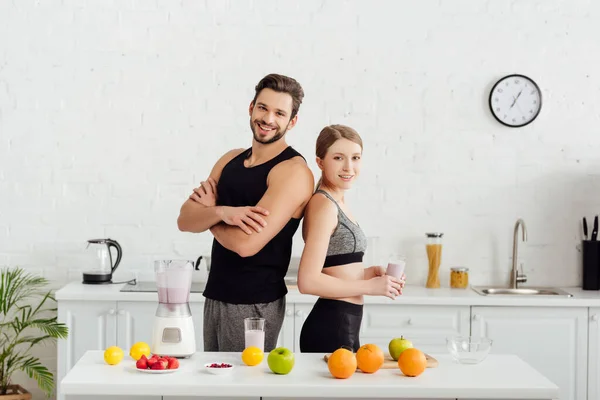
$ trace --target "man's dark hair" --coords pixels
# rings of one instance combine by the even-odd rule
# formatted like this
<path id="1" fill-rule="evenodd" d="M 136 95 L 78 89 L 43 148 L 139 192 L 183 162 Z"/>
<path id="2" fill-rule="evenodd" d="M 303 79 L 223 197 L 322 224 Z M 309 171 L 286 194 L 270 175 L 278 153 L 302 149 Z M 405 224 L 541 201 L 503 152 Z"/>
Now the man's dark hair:
<path id="1" fill-rule="evenodd" d="M 255 88 L 255 95 L 253 101 L 254 104 L 258 96 L 261 91 L 266 88 L 282 93 L 286 93 L 290 95 L 293 101 L 292 106 L 292 112 L 290 118 L 290 120 L 296 116 L 302 102 L 304 95 L 301 85 L 294 79 L 283 75 L 275 74 L 269 74 L 260 80 L 260 81 Z"/>

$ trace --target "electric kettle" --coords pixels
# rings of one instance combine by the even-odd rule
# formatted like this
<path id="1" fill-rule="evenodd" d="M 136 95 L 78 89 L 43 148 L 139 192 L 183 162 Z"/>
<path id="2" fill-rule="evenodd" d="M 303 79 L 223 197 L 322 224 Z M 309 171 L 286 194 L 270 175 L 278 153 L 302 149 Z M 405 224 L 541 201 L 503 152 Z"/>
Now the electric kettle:
<path id="1" fill-rule="evenodd" d="M 87 267 L 89 269 L 83 271 L 83 284 L 103 284 L 112 283 L 112 276 L 120 262 L 122 255 L 122 249 L 117 241 L 108 238 L 106 239 L 92 239 L 87 241 L 88 243 L 86 249 L 89 255 Z M 116 258 L 113 264 L 113 255 L 111 251 L 112 246 L 116 249 Z"/>

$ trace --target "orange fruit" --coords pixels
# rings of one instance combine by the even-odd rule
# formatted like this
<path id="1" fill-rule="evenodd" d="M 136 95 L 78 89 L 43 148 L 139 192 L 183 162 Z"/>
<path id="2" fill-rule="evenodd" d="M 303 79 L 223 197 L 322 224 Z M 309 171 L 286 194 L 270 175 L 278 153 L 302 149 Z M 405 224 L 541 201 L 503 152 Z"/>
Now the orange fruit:
<path id="1" fill-rule="evenodd" d="M 415 348 L 408 348 L 401 353 L 398 359 L 398 365 L 403 374 L 410 377 L 415 377 L 419 375 L 425 371 L 427 365 L 427 361 L 424 353 L 419 350 Z"/>
<path id="2" fill-rule="evenodd" d="M 241 356 L 244 363 L 249 366 L 255 366 L 261 363 L 264 357 L 264 353 L 260 348 L 253 346 L 249 346 L 243 351 Z"/>
<path id="3" fill-rule="evenodd" d="M 340 348 L 332 353 L 328 360 L 328 368 L 331 374 L 336 378 L 340 379 L 344 379 L 348 378 L 353 375 L 357 368 L 357 361 L 355 355 L 352 351 L 342 348 Z"/>
<path id="4" fill-rule="evenodd" d="M 359 348 L 356 354 L 357 365 L 360 370 L 365 373 L 374 373 L 380 369 L 384 362 L 384 353 L 377 345 L 373 344 L 365 344 Z"/>

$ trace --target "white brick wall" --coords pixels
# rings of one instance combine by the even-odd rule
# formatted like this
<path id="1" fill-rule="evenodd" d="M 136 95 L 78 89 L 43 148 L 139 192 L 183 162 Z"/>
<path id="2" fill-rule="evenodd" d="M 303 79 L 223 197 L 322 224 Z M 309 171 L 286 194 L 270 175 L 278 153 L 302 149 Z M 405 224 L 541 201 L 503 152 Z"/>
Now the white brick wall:
<path id="1" fill-rule="evenodd" d="M 247 108 L 255 84 L 266 73 L 277 72 L 295 76 L 307 91 L 298 126 L 287 139 L 307 157 L 315 174 L 314 143 L 318 130 L 328 123 L 347 123 L 358 129 L 365 139 L 364 173 L 348 200 L 370 236 L 378 236 L 381 256 L 396 250 L 408 255 L 409 282 L 422 284 L 427 273 L 422 233 L 431 229 L 445 232 L 443 282 L 451 265 L 470 266 L 473 283 L 505 282 L 510 264 L 512 228 L 517 216 L 526 219 L 530 241 L 519 247 L 532 284 L 579 285 L 579 217 L 599 212 L 597 160 L 600 91 L 597 20 L 600 6 L 588 1 L 541 1 L 483 2 L 475 0 L 403 2 L 307 1 L 282 4 L 278 2 L 166 1 L 0 1 L 0 246 L 0 263 L 38 269 L 58 284 L 78 275 L 78 264 L 87 238 L 108 236 L 117 239 L 125 249 L 122 270 L 147 269 L 153 256 L 193 256 L 210 251 L 210 236 L 178 233 L 175 222 L 179 207 L 193 186 L 205 177 L 218 156 L 230 148 L 250 145 Z M 486 108 L 488 91 L 499 77 L 514 72 L 528 74 L 542 86 L 544 101 L 542 114 L 531 126 L 508 130 L 495 122 Z M 299 255 L 303 244 L 298 239 L 294 252 Z"/>
<path id="2" fill-rule="evenodd" d="M 531 285 L 580 285 L 579 255 L 580 219 L 600 211 L 599 145 L 600 100 L 599 3 L 587 0 L 485 1 L 477 0 L 365 1 L 235 1 L 0 0 L 0 265 L 20 265 L 43 273 L 58 285 L 77 278 L 86 238 L 111 237 L 122 243 L 125 252 L 121 271 L 148 270 L 153 257 L 195 257 L 210 250 L 210 236 L 179 233 L 175 224 L 179 208 L 193 186 L 206 177 L 217 157 L 230 148 L 250 145 L 247 110 L 256 82 L 267 73 L 276 72 L 296 77 L 307 92 L 297 125 L 287 140 L 306 156 L 315 174 L 314 141 L 322 126 L 332 123 L 350 124 L 362 134 L 365 144 L 363 176 L 346 198 L 369 236 L 380 236 L 378 260 L 397 250 L 408 256 L 408 282 L 423 285 L 426 274 L 424 231 L 445 231 L 442 282 L 446 284 L 450 265 L 468 265 L 473 283 L 505 283 L 510 266 L 513 224 L 519 216 L 526 220 L 530 240 L 519 249 Z M 544 102 L 542 113 L 532 125 L 517 130 L 498 125 L 487 110 L 488 93 L 496 79 L 513 72 L 529 75 L 542 86 Z M 299 235 L 294 254 L 300 255 L 302 245 Z"/>

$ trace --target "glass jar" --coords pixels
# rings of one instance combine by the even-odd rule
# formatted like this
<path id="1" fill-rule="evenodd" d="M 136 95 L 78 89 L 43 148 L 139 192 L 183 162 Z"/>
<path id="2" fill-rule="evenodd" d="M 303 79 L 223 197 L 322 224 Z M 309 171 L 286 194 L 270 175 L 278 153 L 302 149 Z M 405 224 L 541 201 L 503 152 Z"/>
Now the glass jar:
<path id="1" fill-rule="evenodd" d="M 427 288 L 440 288 L 439 271 L 441 262 L 442 248 L 442 241 L 443 233 L 426 233 L 427 242 L 426 243 L 426 249 L 428 260 L 428 274 L 426 284 Z"/>
<path id="2" fill-rule="evenodd" d="M 450 288 L 457 288 L 464 289 L 468 287 L 469 281 L 468 282 L 469 274 L 469 269 L 464 267 L 452 267 L 450 275 Z"/>

